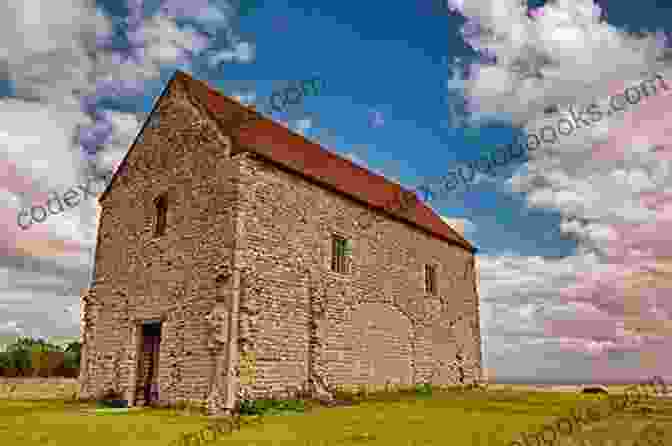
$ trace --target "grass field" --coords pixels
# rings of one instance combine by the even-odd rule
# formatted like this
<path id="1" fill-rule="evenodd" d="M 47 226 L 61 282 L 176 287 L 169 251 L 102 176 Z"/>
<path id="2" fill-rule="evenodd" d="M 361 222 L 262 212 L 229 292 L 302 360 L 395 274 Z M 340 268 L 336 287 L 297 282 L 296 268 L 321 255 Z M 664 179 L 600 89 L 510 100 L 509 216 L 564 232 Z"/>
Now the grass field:
<path id="1" fill-rule="evenodd" d="M 405 395 L 386 395 L 378 397 L 380 401 L 368 401 L 355 406 L 332 408 L 319 407 L 302 414 L 265 416 L 260 423 L 253 423 L 245 417 L 241 429 L 212 443 L 231 446 L 310 445 L 330 446 L 367 445 L 375 446 L 442 445 L 506 446 L 519 439 L 521 432 L 538 432 L 541 425 L 551 423 L 559 417 L 570 417 L 571 409 L 607 404 L 603 398 L 566 392 L 530 392 L 503 389 L 494 391 L 454 391 L 436 392 L 431 396 Z M 184 432 L 197 432 L 213 421 L 204 416 L 179 414 L 172 409 L 143 409 L 124 414 L 102 415 L 91 413 L 94 406 L 56 401 L 0 401 L 0 424 L 2 444 L 14 446 L 33 445 L 82 445 L 107 446 L 128 445 L 167 446 Z M 582 433 L 558 439 L 553 445 L 632 445 L 646 423 L 655 423 L 666 433 L 663 441 L 649 442 L 640 440 L 639 445 L 672 445 L 672 400 L 644 401 L 636 407 L 591 424 Z M 644 413 L 643 407 L 650 407 L 651 413 Z M 529 446 L 538 446 L 534 440 Z M 618 443 L 606 441 L 619 439 Z"/>

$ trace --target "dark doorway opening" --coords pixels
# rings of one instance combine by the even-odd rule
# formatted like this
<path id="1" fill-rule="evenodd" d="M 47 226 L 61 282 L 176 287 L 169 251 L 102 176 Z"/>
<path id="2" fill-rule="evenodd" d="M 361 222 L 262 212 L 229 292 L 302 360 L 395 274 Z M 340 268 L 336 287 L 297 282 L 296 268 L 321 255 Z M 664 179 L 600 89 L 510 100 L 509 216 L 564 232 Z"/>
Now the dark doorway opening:
<path id="1" fill-rule="evenodd" d="M 138 376 L 141 390 L 139 397 L 143 400 L 140 405 L 153 405 L 158 402 L 159 398 L 158 389 L 159 349 L 161 338 L 161 322 L 150 322 L 142 325 L 142 349 L 140 361 L 140 368 Z"/>

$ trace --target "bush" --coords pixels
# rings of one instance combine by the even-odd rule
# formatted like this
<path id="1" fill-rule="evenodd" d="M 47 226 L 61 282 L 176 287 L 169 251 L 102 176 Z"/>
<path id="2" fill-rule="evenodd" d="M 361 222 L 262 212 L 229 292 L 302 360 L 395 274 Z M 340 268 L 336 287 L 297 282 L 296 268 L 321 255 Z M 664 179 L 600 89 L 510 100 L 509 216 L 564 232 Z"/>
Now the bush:
<path id="1" fill-rule="evenodd" d="M 267 408 L 264 400 L 260 400 L 242 399 L 239 403 L 238 413 L 242 415 L 259 415 L 263 413 Z"/>
<path id="2" fill-rule="evenodd" d="M 81 357 L 81 345 L 78 341 L 70 343 L 64 349 L 43 339 L 35 339 L 28 337 L 19 337 L 16 342 L 7 346 L 5 351 L 0 351 L 0 374 L 8 377 L 35 376 L 45 377 L 54 376 L 61 376 L 75 378 L 79 377 L 79 369 Z"/>
<path id="3" fill-rule="evenodd" d="M 258 399 L 254 400 L 250 399 L 242 399 L 239 404 L 238 411 L 240 415 L 255 415 L 272 414 L 286 411 L 297 412 L 305 412 L 306 406 L 305 402 L 302 400 L 286 400 L 264 399 Z"/>
<path id="4" fill-rule="evenodd" d="M 12 362 L 10 356 L 8 352 L 0 352 L 0 368 L 3 369 L 11 367 Z"/>
<path id="5" fill-rule="evenodd" d="M 2 372 L 11 376 L 33 376 L 37 374 L 41 376 L 50 376 L 50 371 L 58 366 L 59 360 L 57 353 L 62 353 L 62 349 L 59 346 L 49 343 L 43 339 L 35 339 L 28 337 L 19 337 L 15 343 L 8 345 L 5 352 L 0 352 L 0 366 L 4 369 L 16 369 L 17 371 Z"/>
<path id="6" fill-rule="evenodd" d="M 15 343 L 8 346 L 7 351 L 21 350 L 40 351 L 46 351 L 59 352 L 64 351 L 58 346 L 47 342 L 43 339 L 35 339 L 28 337 L 19 337 Z"/>
<path id="7" fill-rule="evenodd" d="M 81 354 L 81 343 L 78 341 L 77 341 L 67 344 L 67 345 L 65 349 L 65 352 L 76 352 L 77 354 Z"/>
<path id="8" fill-rule="evenodd" d="M 65 352 L 64 367 L 69 370 L 74 371 L 67 374 L 75 373 L 78 377 L 81 360 L 81 344 L 78 342 L 74 342 L 67 345 Z"/>
<path id="9" fill-rule="evenodd" d="M 432 385 L 428 383 L 424 383 L 413 386 L 386 385 L 384 389 L 371 391 L 364 386 L 360 386 L 356 388 L 348 387 L 350 388 L 337 387 L 333 394 L 335 403 L 330 404 L 333 405 L 356 404 L 365 400 L 376 401 L 399 401 L 409 397 L 431 397 L 434 389 Z"/>
<path id="10" fill-rule="evenodd" d="M 17 348 L 15 349 L 8 349 L 9 361 L 9 368 L 11 368 L 23 370 L 27 369 L 32 368 L 31 361 L 31 351 L 26 348 Z"/>
<path id="11" fill-rule="evenodd" d="M 80 365 L 80 353 L 71 351 L 66 351 L 64 354 L 64 359 L 63 364 L 64 368 L 69 369 L 78 369 Z"/>
<path id="12" fill-rule="evenodd" d="M 417 384 L 415 387 L 415 393 L 419 395 L 431 396 L 432 394 L 432 388 L 431 384 L 427 383 L 422 383 L 424 384 Z"/>

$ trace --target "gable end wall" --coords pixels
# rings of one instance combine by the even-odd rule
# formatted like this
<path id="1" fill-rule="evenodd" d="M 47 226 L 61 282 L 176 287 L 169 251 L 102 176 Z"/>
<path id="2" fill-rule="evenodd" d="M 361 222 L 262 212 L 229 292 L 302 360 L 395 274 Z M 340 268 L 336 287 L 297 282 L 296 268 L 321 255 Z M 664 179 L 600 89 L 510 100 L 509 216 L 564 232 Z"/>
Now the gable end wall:
<path id="1" fill-rule="evenodd" d="M 98 234 L 94 283 L 84 299 L 84 355 L 82 381 L 83 395 L 93 396 L 112 387 L 131 401 L 137 381 L 138 347 L 141 322 L 163 318 L 159 364 L 160 397 L 163 402 L 171 403 L 184 398 L 206 399 L 212 387 L 214 357 L 222 353 L 224 346 L 213 342 L 213 328 L 206 319 L 216 304 L 231 302 L 232 288 L 231 273 L 235 236 L 235 203 L 237 194 L 238 160 L 230 158 L 230 143 L 193 102 L 178 82 L 173 82 L 169 91 L 160 100 L 155 112 L 161 118 L 158 128 L 147 126 L 127 155 L 114 181 L 101 201 L 102 210 Z M 155 198 L 164 193 L 168 199 L 167 227 L 165 235 L 154 238 Z M 219 282 L 215 279 L 221 275 L 229 278 Z"/>

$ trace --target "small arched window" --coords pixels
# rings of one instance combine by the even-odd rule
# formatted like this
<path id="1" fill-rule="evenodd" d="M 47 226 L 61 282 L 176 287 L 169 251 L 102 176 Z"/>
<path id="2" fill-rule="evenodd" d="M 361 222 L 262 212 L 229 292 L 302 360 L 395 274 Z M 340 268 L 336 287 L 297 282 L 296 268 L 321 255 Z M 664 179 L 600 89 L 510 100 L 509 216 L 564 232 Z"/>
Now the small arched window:
<path id="1" fill-rule="evenodd" d="M 156 215 L 155 222 L 155 227 L 154 236 L 160 236 L 165 234 L 166 225 L 167 209 L 167 200 L 164 194 L 155 200 Z"/>

